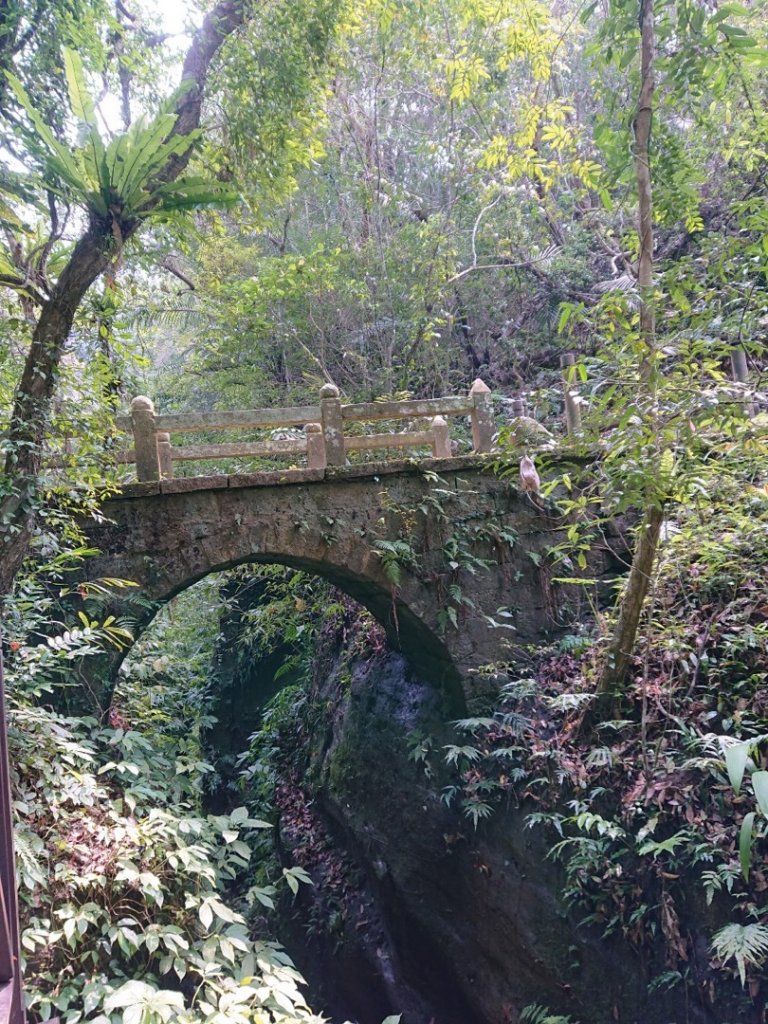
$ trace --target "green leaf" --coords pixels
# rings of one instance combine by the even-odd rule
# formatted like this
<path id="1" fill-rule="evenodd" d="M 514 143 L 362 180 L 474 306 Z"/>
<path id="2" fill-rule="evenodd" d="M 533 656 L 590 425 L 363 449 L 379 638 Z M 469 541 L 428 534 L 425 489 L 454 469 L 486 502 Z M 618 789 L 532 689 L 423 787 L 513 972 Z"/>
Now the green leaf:
<path id="1" fill-rule="evenodd" d="M 133 980 L 126 983 L 106 997 L 104 1003 L 104 1010 L 109 1013 L 114 1010 L 140 1006 L 159 1013 L 164 1020 L 170 1016 L 166 1011 L 171 1008 L 175 1008 L 180 1012 L 184 1007 L 182 993 L 165 990 L 157 990 L 147 983 L 137 980 Z"/>
<path id="2" fill-rule="evenodd" d="M 740 791 L 746 766 L 749 756 L 750 743 L 744 742 L 728 746 L 725 751 L 725 759 L 728 776 L 735 794 L 738 795 Z"/>
<path id="3" fill-rule="evenodd" d="M 0 226 L 9 227 L 14 230 L 21 231 L 27 230 L 24 223 L 7 202 L 0 197 Z M 0 253 L 0 260 L 8 259 Z M 16 268 L 11 264 L 14 273 Z M 4 273 L 7 271 L 0 271 Z"/>
<path id="4" fill-rule="evenodd" d="M 149 125 L 144 118 L 137 119 L 125 135 L 112 140 L 106 152 L 107 164 L 114 189 L 126 201 L 135 196 L 146 179 L 147 168 L 153 166 L 154 157 L 173 128 L 176 118 L 171 114 L 164 114 L 159 116 Z"/>
<path id="5" fill-rule="evenodd" d="M 745 880 L 749 879 L 749 873 L 751 857 L 752 836 L 755 817 L 755 812 L 749 812 L 744 818 L 741 827 L 739 837 L 739 854 L 742 873 Z"/>
<path id="6" fill-rule="evenodd" d="M 62 52 L 70 102 L 73 112 L 79 120 L 95 128 L 97 124 L 95 110 L 95 105 L 87 87 L 83 66 L 79 56 L 76 52 L 65 47 Z"/>
<path id="7" fill-rule="evenodd" d="M 314 884 L 307 872 L 299 866 L 292 867 L 283 869 L 283 875 L 289 887 L 295 896 L 299 890 L 300 883 L 311 885 Z"/>
<path id="8" fill-rule="evenodd" d="M 751 777 L 752 784 L 757 804 L 762 815 L 768 818 L 768 771 L 762 770 L 753 773 Z"/>
<path id="9" fill-rule="evenodd" d="M 561 306 L 561 310 L 557 328 L 557 334 L 563 333 L 564 329 L 567 325 L 574 311 L 575 307 L 572 303 L 563 303 Z"/>
<path id="10" fill-rule="evenodd" d="M 0 249 L 0 274 L 13 277 L 19 277 L 19 270 L 13 263 L 10 258 L 10 256 L 6 256 L 4 252 Z"/>
<path id="11" fill-rule="evenodd" d="M 213 911 L 208 900 L 207 900 L 201 904 L 198 913 L 200 920 L 206 930 L 209 930 L 213 921 Z"/>
<path id="12" fill-rule="evenodd" d="M 6 77 L 17 100 L 31 121 L 42 141 L 54 153 L 60 145 L 45 122 L 35 109 L 20 80 L 10 72 L 6 71 Z"/>
<path id="13" fill-rule="evenodd" d="M 657 842 L 649 839 L 638 849 L 638 855 L 643 856 L 651 853 L 655 859 L 658 853 L 666 852 L 673 853 L 677 846 L 690 843 L 690 835 L 688 831 L 684 829 L 665 840 Z"/>

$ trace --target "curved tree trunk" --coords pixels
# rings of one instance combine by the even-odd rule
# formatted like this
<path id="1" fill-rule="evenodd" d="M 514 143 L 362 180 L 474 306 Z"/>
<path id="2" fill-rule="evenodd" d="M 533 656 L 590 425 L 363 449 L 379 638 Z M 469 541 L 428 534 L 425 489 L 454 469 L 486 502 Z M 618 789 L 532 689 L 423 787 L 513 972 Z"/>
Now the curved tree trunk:
<path id="1" fill-rule="evenodd" d="M 88 289 L 110 267 L 116 256 L 116 237 L 126 241 L 139 229 L 140 221 L 133 219 L 115 223 L 110 219 L 91 216 L 86 230 L 78 241 L 49 298 L 42 306 L 16 394 L 8 434 L 4 477 L 0 483 L 0 595 L 7 593 L 27 553 L 34 524 L 34 513 L 43 439 L 48 431 L 60 364 L 76 313 Z M 187 136 L 200 126 L 203 94 L 211 63 L 225 39 L 243 24 L 248 6 L 246 0 L 222 0 L 205 19 L 195 36 L 185 59 L 181 79 L 182 83 L 192 83 L 183 93 L 177 104 L 177 118 L 172 135 Z M 155 189 L 178 178 L 189 162 L 191 150 L 172 157 L 153 183 Z"/>

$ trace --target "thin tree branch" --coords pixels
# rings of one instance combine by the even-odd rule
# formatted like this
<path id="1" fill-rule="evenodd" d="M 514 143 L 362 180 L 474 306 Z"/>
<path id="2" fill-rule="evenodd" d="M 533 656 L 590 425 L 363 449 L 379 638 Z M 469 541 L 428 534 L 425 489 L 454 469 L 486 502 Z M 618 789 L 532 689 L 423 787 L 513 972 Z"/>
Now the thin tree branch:
<path id="1" fill-rule="evenodd" d="M 170 273 L 187 286 L 190 291 L 196 291 L 195 283 L 177 266 L 170 256 L 166 256 L 160 266 Z"/>
<path id="2" fill-rule="evenodd" d="M 473 272 L 481 270 L 504 269 L 518 269 L 531 267 L 538 263 L 545 262 L 553 257 L 553 252 L 549 251 L 541 256 L 518 262 L 516 262 L 499 257 L 499 262 L 483 264 L 474 264 L 466 268 L 444 282 L 445 285 L 450 285 L 463 278 Z"/>

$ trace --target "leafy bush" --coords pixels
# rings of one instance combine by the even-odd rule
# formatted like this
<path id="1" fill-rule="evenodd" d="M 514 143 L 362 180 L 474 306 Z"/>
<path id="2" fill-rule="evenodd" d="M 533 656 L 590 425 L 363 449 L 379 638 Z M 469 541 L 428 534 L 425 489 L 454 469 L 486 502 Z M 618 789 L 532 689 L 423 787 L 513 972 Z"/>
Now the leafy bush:
<path id="1" fill-rule="evenodd" d="M 25 983 L 31 1015 L 43 1021 L 56 1014 L 67 1024 L 87 1021 L 185 1022 L 262 1021 L 270 1024 L 319 1021 L 299 993 L 300 977 L 276 943 L 254 936 L 233 892 L 251 869 L 251 838 L 272 825 L 250 817 L 243 806 L 215 816 L 202 811 L 202 782 L 209 768 L 201 759 L 194 722 L 161 737 L 156 717 L 137 715 L 138 728 L 131 728 L 120 711 L 118 727 L 104 727 L 94 718 L 69 718 L 39 705 L 39 699 L 62 682 L 62 672 L 114 642 L 113 625 L 92 623 L 33 643 L 12 640 L 9 661 L 10 744 L 17 829 Z M 174 673 L 169 659 L 156 672 L 155 684 Z M 293 889 L 298 881 L 289 871 L 284 882 Z M 16 619 L 18 637 L 26 620 L 23 612 Z M 135 716 L 142 700 L 125 703 Z M 159 726 L 173 720 L 166 709 Z"/>

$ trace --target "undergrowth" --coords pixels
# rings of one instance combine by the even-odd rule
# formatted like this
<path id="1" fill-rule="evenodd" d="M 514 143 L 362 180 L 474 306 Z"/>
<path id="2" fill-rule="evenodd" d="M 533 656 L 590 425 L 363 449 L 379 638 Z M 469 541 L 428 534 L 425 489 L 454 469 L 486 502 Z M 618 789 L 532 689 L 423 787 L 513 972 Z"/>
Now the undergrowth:
<path id="1" fill-rule="evenodd" d="M 563 898 L 585 925 L 598 927 L 605 936 L 620 934 L 649 956 L 661 946 L 664 958 L 649 986 L 655 990 L 696 982 L 712 1000 L 721 981 L 737 977 L 758 1004 L 765 996 L 762 968 L 768 957 L 768 875 L 765 858 L 768 848 L 768 599 L 768 491 L 761 486 L 723 483 L 706 504 L 679 513 L 668 533 L 628 688 L 611 718 L 585 730 L 584 716 L 593 701 L 594 671 L 602 636 L 565 638 L 539 662 L 529 678 L 511 678 L 488 713 L 459 721 L 457 741 L 439 751 L 423 736 L 414 742 L 411 756 L 429 770 L 439 756 L 453 769 L 453 781 L 442 791 L 445 802 L 458 806 L 475 827 L 510 804 L 524 808 L 528 828 L 546 828 L 551 838 L 550 857 L 563 865 Z M 696 950 L 693 931 L 710 933 L 709 957 Z"/>
<path id="2" fill-rule="evenodd" d="M 208 585 L 189 595 L 190 608 L 177 607 L 173 624 L 166 620 L 134 651 L 106 720 L 57 714 L 49 705 L 61 685 L 79 685 L 89 661 L 106 647 L 129 642 L 126 632 L 112 622 L 83 621 L 42 638 L 37 630 L 40 613 L 50 617 L 50 609 L 25 599 L 15 606 L 6 654 L 10 713 L 9 733 L 21 906 L 23 974 L 30 1021 L 59 1017 L 65 1024 L 137 1022 L 144 1024 L 233 1024 L 258 1021 L 270 1024 L 322 1021 L 308 1008 L 299 987 L 302 980 L 283 951 L 257 926 L 250 909 L 255 897 L 250 885 L 259 837 L 273 827 L 239 805 L 221 814 L 205 813 L 204 785 L 212 770 L 201 756 L 200 727 L 206 723 L 203 676 L 218 629 L 202 627 L 212 594 Z M 278 882 L 294 889 L 301 871 L 287 871 Z"/>

